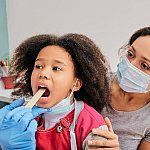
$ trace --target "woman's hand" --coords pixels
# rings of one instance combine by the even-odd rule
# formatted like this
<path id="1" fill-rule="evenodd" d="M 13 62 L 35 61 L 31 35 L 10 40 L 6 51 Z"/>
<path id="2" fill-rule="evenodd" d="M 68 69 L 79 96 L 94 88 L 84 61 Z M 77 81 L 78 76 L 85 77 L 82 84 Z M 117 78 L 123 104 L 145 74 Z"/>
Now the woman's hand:
<path id="1" fill-rule="evenodd" d="M 87 150 L 120 150 L 119 144 L 118 137 L 114 132 L 112 128 L 112 126 L 110 121 L 106 116 L 105 121 L 108 127 L 108 130 L 101 130 L 98 128 L 92 130 L 92 133 L 103 137 L 108 139 L 106 140 L 89 140 L 88 143 L 89 146 L 101 146 L 105 148 L 101 148 L 89 149 Z"/>

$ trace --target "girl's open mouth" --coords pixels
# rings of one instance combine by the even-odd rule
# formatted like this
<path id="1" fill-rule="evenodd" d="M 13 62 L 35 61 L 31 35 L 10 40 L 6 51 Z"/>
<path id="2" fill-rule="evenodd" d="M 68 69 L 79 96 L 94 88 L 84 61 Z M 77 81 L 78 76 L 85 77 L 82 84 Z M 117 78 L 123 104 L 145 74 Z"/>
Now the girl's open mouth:
<path id="1" fill-rule="evenodd" d="M 41 97 L 48 97 L 50 94 L 50 92 L 48 88 L 44 86 L 38 86 L 38 90 L 42 88 L 45 89 L 46 89 L 46 90 Z"/>

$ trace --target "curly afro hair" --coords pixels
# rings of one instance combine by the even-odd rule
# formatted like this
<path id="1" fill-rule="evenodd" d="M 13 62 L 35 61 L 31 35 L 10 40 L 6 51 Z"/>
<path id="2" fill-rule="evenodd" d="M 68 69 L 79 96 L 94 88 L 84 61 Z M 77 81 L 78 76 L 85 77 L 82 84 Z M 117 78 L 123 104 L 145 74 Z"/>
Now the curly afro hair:
<path id="1" fill-rule="evenodd" d="M 75 91 L 74 95 L 77 100 L 81 100 L 85 102 L 89 105 L 96 109 L 97 111 L 101 112 L 102 108 L 110 102 L 110 92 L 108 76 L 109 67 L 100 49 L 95 45 L 93 41 L 86 36 L 81 34 L 77 34 L 69 33 L 71 34 L 66 34 L 62 36 L 58 36 L 46 34 L 42 35 L 37 35 L 27 39 L 17 47 L 14 53 L 14 56 L 11 62 L 11 69 L 10 71 L 11 75 L 15 76 L 15 79 L 19 79 L 19 82 L 16 82 L 15 87 L 15 91 L 11 95 L 19 97 L 23 96 L 28 97 L 33 95 L 31 87 L 31 75 L 34 68 L 34 64 L 37 56 L 41 49 L 47 46 L 52 45 L 58 46 L 64 48 L 71 56 L 74 63 L 75 69 L 75 73 L 76 77 L 82 80 L 83 84 L 79 91 Z"/>

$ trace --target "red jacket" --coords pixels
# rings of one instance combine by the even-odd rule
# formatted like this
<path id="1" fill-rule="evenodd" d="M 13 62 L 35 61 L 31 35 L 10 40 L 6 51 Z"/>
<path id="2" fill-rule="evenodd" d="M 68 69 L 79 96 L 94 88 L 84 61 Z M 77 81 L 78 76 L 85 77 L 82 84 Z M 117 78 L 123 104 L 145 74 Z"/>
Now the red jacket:
<path id="1" fill-rule="evenodd" d="M 39 124 L 38 129 L 36 135 L 36 140 L 37 150 L 71 150 L 70 133 L 70 125 L 72 124 L 74 116 L 74 109 L 73 111 L 69 113 L 66 117 L 62 118 L 59 123 L 56 124 L 53 128 L 46 130 L 42 130 L 43 124 L 44 126 L 43 122 L 44 122 L 42 118 L 39 119 L 38 124 Z M 87 136 L 91 131 L 91 129 L 96 128 L 102 125 L 105 125 L 104 119 L 102 117 L 98 112 L 91 107 L 84 103 L 84 107 L 80 113 L 78 117 L 77 122 L 75 128 L 76 143 L 77 147 L 78 150 L 82 150 L 82 144 L 83 142 Z"/>

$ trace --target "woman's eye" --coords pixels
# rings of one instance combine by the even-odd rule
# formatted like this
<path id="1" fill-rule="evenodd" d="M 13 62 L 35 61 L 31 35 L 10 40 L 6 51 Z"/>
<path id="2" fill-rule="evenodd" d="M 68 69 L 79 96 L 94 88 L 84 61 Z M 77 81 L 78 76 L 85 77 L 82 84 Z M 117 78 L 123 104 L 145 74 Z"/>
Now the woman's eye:
<path id="1" fill-rule="evenodd" d="M 129 58 L 133 58 L 134 56 L 133 52 L 130 50 L 128 50 L 127 53 L 127 57 Z"/>
<path id="2" fill-rule="evenodd" d="M 142 63 L 141 65 L 143 69 L 148 70 L 150 69 L 149 65 L 146 63 Z"/>
<path id="3" fill-rule="evenodd" d="M 35 65 L 35 68 L 40 69 L 44 68 L 41 66 L 43 65 Z"/>
<path id="4" fill-rule="evenodd" d="M 57 70 L 63 70 L 59 67 L 53 67 L 53 70 L 59 71 Z"/>

